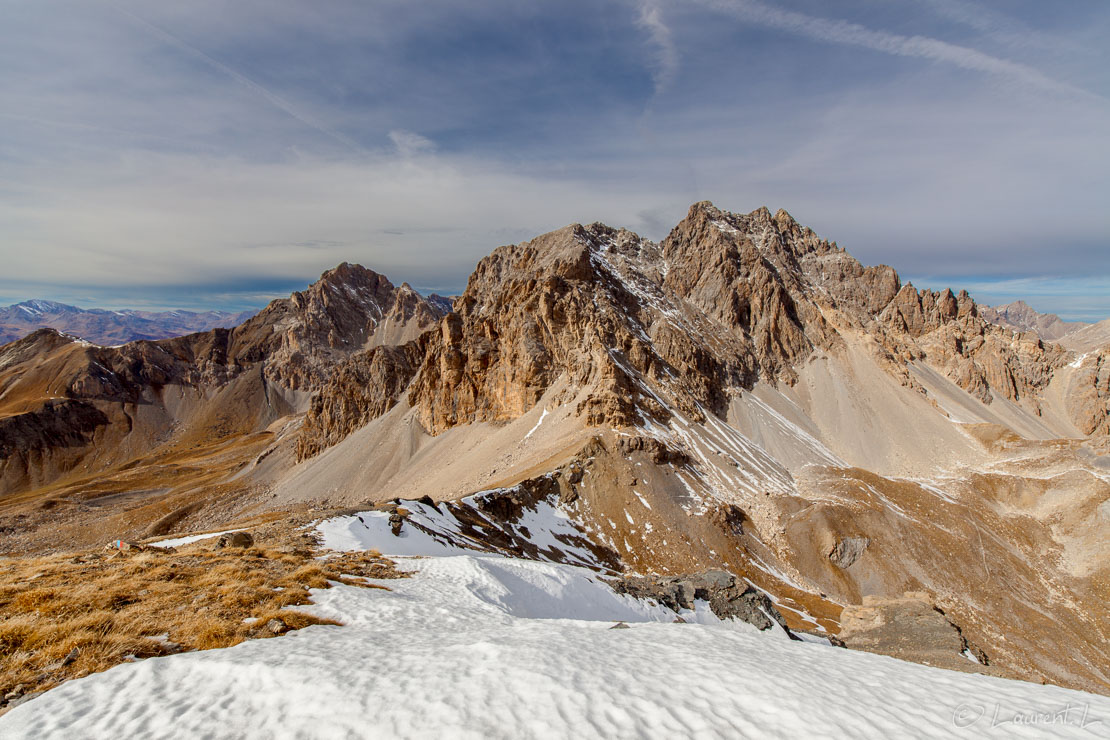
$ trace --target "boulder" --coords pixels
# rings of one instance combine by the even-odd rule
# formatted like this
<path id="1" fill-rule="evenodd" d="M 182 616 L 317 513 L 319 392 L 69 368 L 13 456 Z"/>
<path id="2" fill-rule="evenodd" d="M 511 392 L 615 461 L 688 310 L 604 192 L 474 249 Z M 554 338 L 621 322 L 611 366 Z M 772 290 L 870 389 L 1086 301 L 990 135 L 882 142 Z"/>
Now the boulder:
<path id="1" fill-rule="evenodd" d="M 848 569 L 860 558 L 869 545 L 870 541 L 867 537 L 848 537 L 838 541 L 828 555 L 833 564 L 842 569 Z"/>
<path id="2" fill-rule="evenodd" d="M 253 537 L 249 532 L 231 532 L 220 536 L 217 542 L 217 547 L 224 548 L 249 548 L 253 546 L 254 542 Z"/>

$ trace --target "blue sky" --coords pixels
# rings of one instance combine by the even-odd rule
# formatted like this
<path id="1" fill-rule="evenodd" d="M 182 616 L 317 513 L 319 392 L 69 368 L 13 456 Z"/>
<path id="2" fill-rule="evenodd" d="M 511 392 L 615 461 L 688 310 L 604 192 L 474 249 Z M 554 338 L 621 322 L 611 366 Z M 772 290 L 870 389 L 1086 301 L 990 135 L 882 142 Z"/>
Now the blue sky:
<path id="1" fill-rule="evenodd" d="M 356 261 L 424 289 L 459 291 L 477 260 L 492 249 L 569 223 L 599 220 L 661 239 L 697 199 L 734 211 L 782 207 L 868 264 L 887 263 L 920 286 L 966 288 L 992 303 L 1024 296 L 1037 308 L 1076 318 L 1110 317 L 1110 44 L 1110 5 L 1103 0 L 975 2 L 968 0 L 641 0 L 538 2 L 196 0 L 186 3 L 0 1 L 0 303 L 37 297 L 110 307 L 243 308 L 289 292 L 342 260 Z"/>

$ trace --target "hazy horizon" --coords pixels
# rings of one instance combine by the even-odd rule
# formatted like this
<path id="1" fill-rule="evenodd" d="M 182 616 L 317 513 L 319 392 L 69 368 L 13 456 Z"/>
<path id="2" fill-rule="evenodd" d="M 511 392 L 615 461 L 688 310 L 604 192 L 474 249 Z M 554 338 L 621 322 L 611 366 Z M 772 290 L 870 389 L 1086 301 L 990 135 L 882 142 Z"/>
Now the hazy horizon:
<path id="1" fill-rule="evenodd" d="M 915 287 L 943 291 L 946 287 L 956 292 L 967 290 L 980 305 L 996 306 L 1022 300 L 1040 313 L 1053 313 L 1065 320 L 1095 323 L 1110 317 L 1110 311 L 1100 313 L 1075 307 L 1076 301 L 1083 301 L 1085 297 L 1068 294 L 1070 284 L 1048 279 L 1006 280 L 961 283 L 924 276 L 912 277 L 900 276 L 903 283 L 912 283 Z M 192 286 L 182 289 L 182 299 L 177 302 L 134 300 L 105 304 L 96 303 L 98 298 L 77 294 L 52 297 L 37 295 L 17 298 L 0 291 L 0 309 L 30 300 L 49 300 L 83 309 L 158 311 L 184 310 L 197 312 L 218 311 L 233 313 L 259 310 L 274 300 L 288 297 L 294 291 L 305 290 L 318 276 L 299 283 L 290 282 L 284 289 L 275 287 L 273 291 L 236 296 L 214 293 L 190 300 L 185 294 L 194 289 Z M 438 294 L 444 296 L 460 295 L 466 287 L 464 283 L 457 286 L 441 287 L 411 286 L 422 295 Z M 1106 284 L 1106 292 L 1110 294 L 1110 284 Z M 399 285 L 402 281 L 392 281 Z"/>

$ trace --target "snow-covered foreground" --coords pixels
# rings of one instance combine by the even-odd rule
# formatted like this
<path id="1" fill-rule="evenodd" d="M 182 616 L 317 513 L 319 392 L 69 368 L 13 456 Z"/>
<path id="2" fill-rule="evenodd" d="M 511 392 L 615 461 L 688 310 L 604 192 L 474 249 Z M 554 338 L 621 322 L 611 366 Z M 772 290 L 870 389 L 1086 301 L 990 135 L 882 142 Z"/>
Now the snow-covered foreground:
<path id="1" fill-rule="evenodd" d="M 692 623 L 676 624 L 668 610 L 617 595 L 587 570 L 566 565 L 466 554 L 399 560 L 415 572 L 411 579 L 384 581 L 393 591 L 339 586 L 316 592 L 314 612 L 344 621 L 344 627 L 315 626 L 274 639 L 247 642 L 231 648 L 149 659 L 68 683 L 0 717 L 1 738 L 319 738 L 862 737 L 1105 737 L 1110 731 L 1110 699 L 1062 689 L 939 670 L 864 653 L 789 640 L 782 634 L 760 633 L 746 624 L 715 624 L 711 614 L 687 615 Z M 616 619 L 630 623 L 630 629 L 610 629 Z M 1023 724 L 1035 712 L 1038 725 Z"/>

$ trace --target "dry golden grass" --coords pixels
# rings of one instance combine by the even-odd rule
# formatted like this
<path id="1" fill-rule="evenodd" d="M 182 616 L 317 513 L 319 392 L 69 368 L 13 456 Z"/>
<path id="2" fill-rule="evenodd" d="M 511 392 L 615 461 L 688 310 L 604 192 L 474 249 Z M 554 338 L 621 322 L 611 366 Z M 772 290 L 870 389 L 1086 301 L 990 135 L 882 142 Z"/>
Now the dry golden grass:
<path id="1" fill-rule="evenodd" d="M 310 604 L 309 588 L 328 588 L 332 580 L 358 586 L 383 588 L 363 582 L 361 578 L 395 578 L 404 576 L 376 552 L 344 554 L 319 560 L 311 549 L 217 548 L 203 541 L 174 551 L 152 548 L 122 552 L 91 551 L 75 554 L 0 560 L 0 713 L 5 712 L 5 697 L 21 686 L 19 696 L 45 690 L 63 681 L 104 670 L 122 662 L 182 651 L 228 647 L 247 639 L 269 637 L 314 624 L 337 624 L 287 607 Z"/>

